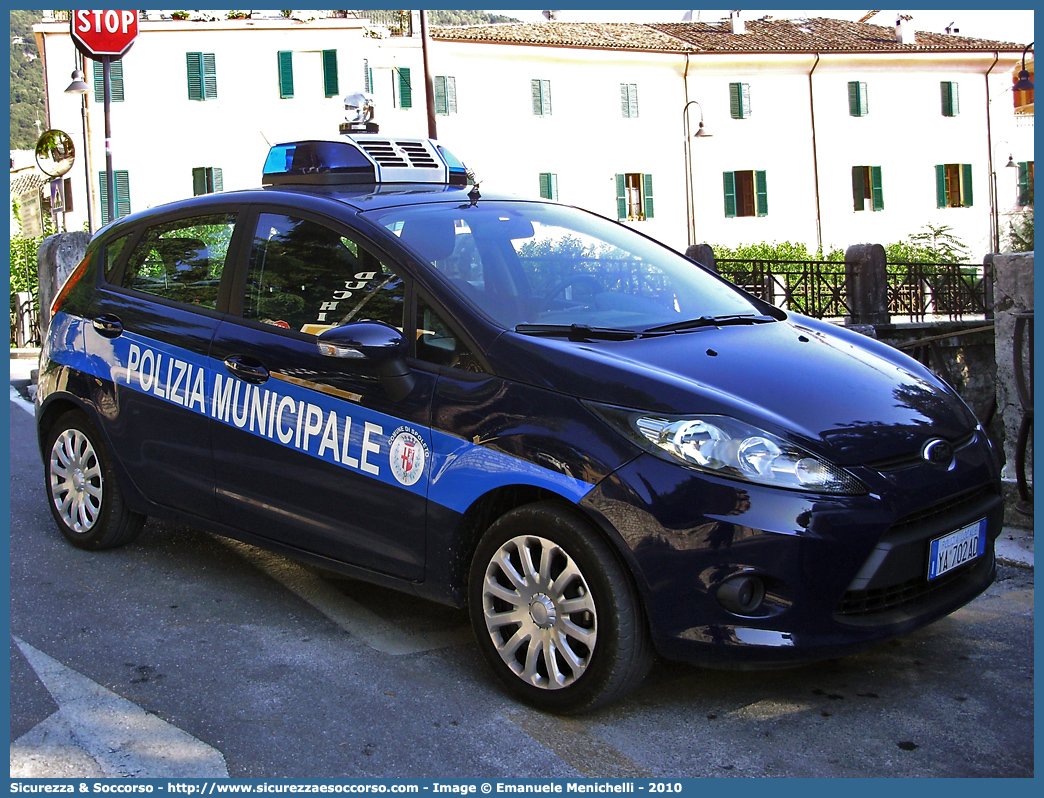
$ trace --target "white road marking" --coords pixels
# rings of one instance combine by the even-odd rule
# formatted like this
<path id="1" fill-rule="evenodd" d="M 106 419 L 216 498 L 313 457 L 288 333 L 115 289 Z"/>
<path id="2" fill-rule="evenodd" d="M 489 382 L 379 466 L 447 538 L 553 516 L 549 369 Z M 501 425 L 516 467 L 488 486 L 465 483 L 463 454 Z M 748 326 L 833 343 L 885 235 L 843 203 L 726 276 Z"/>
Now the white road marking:
<path id="1" fill-rule="evenodd" d="M 223 755 L 217 750 L 51 658 L 15 636 L 15 642 L 59 707 L 58 711 L 11 744 L 10 774 L 12 778 L 94 778 L 109 777 L 178 778 L 229 777 Z"/>
<path id="2" fill-rule="evenodd" d="M 392 655 L 404 655 L 439 649 L 471 640 L 471 635 L 467 626 L 432 632 L 418 631 L 390 623 L 362 605 L 352 600 L 306 567 L 285 558 L 236 541 L 220 538 L 222 542 L 256 567 L 276 580 L 315 608 L 339 626 L 375 650 Z"/>
<path id="3" fill-rule="evenodd" d="M 11 401 L 16 404 L 30 414 L 35 416 L 35 410 L 34 405 L 25 399 L 20 395 L 15 387 L 12 384 L 10 388 L 11 394 Z"/>

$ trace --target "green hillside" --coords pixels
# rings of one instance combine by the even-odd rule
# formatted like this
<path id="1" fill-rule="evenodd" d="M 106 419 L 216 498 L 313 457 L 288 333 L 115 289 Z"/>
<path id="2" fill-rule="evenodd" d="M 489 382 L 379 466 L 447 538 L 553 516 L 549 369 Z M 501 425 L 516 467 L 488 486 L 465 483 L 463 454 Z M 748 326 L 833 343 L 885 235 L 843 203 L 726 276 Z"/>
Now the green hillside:
<path id="1" fill-rule="evenodd" d="M 32 34 L 32 25 L 42 19 L 42 11 L 10 10 L 10 21 L 11 50 L 10 59 L 10 149 L 29 149 L 35 146 L 38 135 L 36 120 L 45 121 L 43 78 L 43 67 Z M 12 43 L 19 37 L 24 43 L 16 44 Z"/>

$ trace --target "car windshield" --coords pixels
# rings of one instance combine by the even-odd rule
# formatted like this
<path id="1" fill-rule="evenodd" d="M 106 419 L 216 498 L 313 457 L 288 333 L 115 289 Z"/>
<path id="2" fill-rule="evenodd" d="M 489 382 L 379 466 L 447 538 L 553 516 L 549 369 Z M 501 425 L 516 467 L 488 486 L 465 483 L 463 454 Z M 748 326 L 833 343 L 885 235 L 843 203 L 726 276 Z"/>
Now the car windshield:
<path id="1" fill-rule="evenodd" d="M 748 298 L 677 253 L 622 226 L 578 209 L 532 202 L 483 201 L 465 205 L 433 204 L 395 207 L 365 214 L 373 221 L 398 236 L 402 243 L 444 275 L 458 290 L 489 317 L 506 328 L 527 331 L 528 325 L 602 328 L 638 331 L 705 318 L 756 316 L 762 312 Z"/>

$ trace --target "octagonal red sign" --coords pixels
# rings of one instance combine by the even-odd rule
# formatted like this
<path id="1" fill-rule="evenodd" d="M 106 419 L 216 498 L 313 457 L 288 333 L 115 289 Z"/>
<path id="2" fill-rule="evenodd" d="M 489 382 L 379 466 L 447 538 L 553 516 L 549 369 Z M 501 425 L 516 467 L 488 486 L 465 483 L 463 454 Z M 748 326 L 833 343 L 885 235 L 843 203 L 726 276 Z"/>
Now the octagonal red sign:
<path id="1" fill-rule="evenodd" d="M 96 60 L 106 57 L 119 58 L 129 49 L 138 33 L 138 12 L 133 10 L 73 10 L 71 17 L 71 35 L 78 48 L 86 55 Z"/>

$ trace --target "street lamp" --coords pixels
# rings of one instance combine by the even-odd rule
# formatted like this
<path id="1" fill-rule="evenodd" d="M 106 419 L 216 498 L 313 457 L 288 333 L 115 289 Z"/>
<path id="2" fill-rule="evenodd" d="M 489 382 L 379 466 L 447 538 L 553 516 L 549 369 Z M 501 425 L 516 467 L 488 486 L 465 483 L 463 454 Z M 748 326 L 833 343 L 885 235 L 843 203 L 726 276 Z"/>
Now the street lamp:
<path id="1" fill-rule="evenodd" d="M 707 138 L 713 135 L 705 130 L 702 107 L 696 100 L 691 100 L 683 107 L 684 152 L 686 169 L 685 174 L 686 197 L 687 207 L 687 242 L 689 246 L 695 245 L 694 199 L 693 195 L 690 138 Z M 690 136 L 689 115 L 688 117 L 689 107 L 696 104 L 700 110 L 700 119 L 696 133 Z"/>
<path id="2" fill-rule="evenodd" d="M 1019 73 L 1018 80 L 1013 89 L 1016 91 L 1026 91 L 1033 90 L 1034 84 L 1030 78 L 1029 73 L 1026 68 L 1025 60 L 1027 51 L 1032 48 L 1034 43 L 1031 42 L 1024 47 L 1022 58 L 1022 68 Z"/>
<path id="3" fill-rule="evenodd" d="M 87 106 L 87 95 L 90 89 L 84 78 L 84 74 L 79 65 L 81 56 L 77 56 L 77 65 L 71 76 L 72 81 L 64 93 L 81 95 L 81 109 L 84 144 L 84 163 L 86 183 L 86 196 L 88 231 L 92 234 L 94 229 L 91 173 L 90 136 L 89 120 Z"/>

